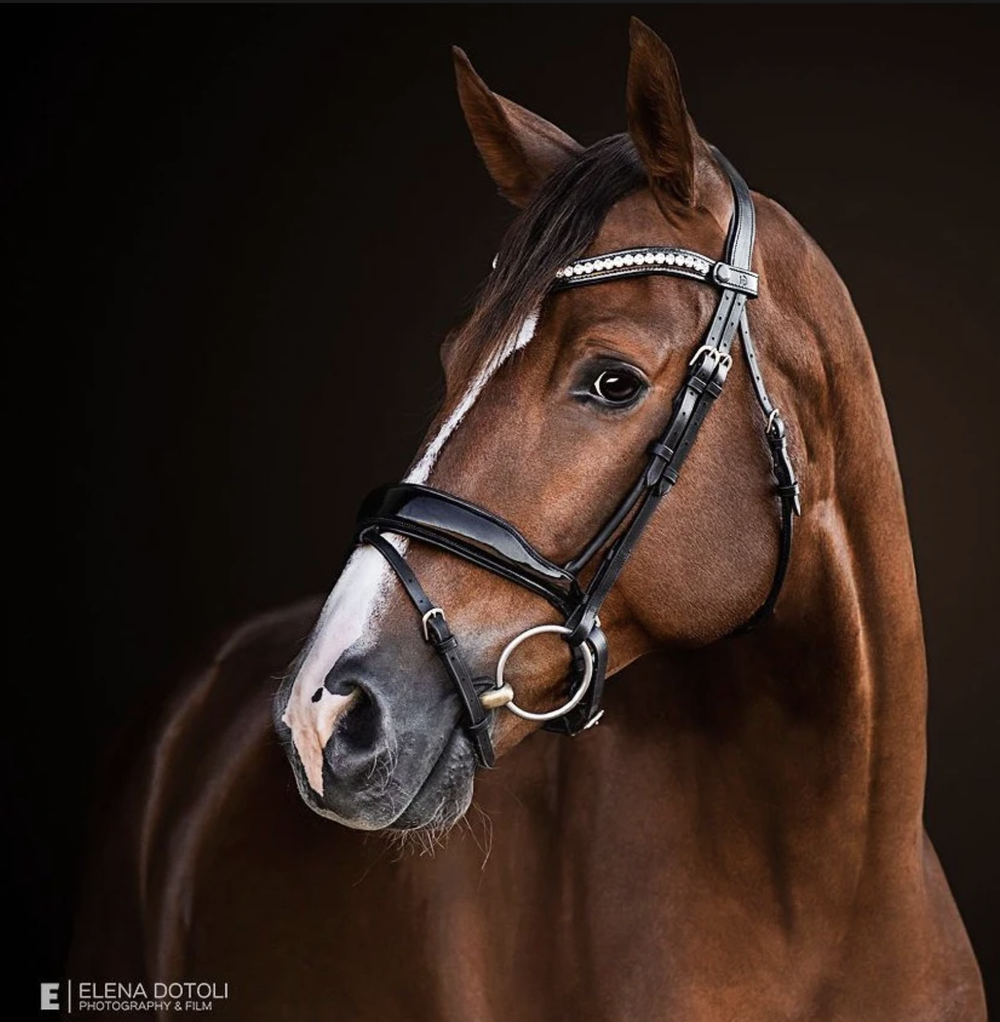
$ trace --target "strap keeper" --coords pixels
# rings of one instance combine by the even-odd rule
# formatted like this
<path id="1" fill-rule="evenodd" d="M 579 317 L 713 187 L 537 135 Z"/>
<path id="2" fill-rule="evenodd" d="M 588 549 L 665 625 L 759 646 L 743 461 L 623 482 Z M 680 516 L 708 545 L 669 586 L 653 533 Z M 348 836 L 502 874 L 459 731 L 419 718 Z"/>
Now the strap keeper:
<path id="1" fill-rule="evenodd" d="M 454 650 L 458 645 L 458 639 L 449 631 L 445 636 L 439 639 L 435 638 L 431 639 L 432 645 L 439 654 L 448 653 Z"/>
<path id="2" fill-rule="evenodd" d="M 600 617 L 596 614 L 588 614 L 588 608 L 585 604 L 575 615 L 567 620 L 566 626 L 572 629 L 571 633 L 562 637 L 572 651 L 576 651 L 582 644 L 588 641 L 594 630 L 600 628 Z M 575 661 L 578 654 L 574 654 Z"/>
<path id="3" fill-rule="evenodd" d="M 490 715 L 484 712 L 484 716 L 479 720 L 475 722 L 466 722 L 465 729 L 472 734 L 476 735 L 488 729 L 490 722 Z"/>
<path id="4" fill-rule="evenodd" d="M 782 500 L 791 500 L 792 507 L 796 515 L 801 515 L 802 509 L 799 486 L 787 446 L 787 430 L 779 409 L 775 408 L 769 413 L 765 434 L 772 453 L 773 469 L 777 484 L 776 492 Z"/>
<path id="5" fill-rule="evenodd" d="M 645 487 L 651 489 L 657 486 L 665 473 L 671 471 L 669 465 L 675 454 L 676 450 L 663 442 L 655 441 L 646 449 L 652 458 L 646 469 L 644 476 Z"/>
<path id="6" fill-rule="evenodd" d="M 747 269 L 742 269 L 720 261 L 713 268 L 712 275 L 713 279 L 720 287 L 745 294 L 752 298 L 757 298 L 759 290 L 759 282 L 758 275 Z"/>
<path id="7" fill-rule="evenodd" d="M 679 476 L 677 469 L 667 465 L 656 484 L 656 491 L 658 496 L 662 496 L 668 490 L 677 483 Z"/>

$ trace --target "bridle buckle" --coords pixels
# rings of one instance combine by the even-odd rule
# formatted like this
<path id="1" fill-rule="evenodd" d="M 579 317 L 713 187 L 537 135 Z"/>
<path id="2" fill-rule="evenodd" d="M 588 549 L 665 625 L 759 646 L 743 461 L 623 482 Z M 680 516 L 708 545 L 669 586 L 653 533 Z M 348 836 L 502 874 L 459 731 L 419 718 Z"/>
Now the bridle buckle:
<path id="1" fill-rule="evenodd" d="M 723 352 L 714 345 L 705 344 L 700 347 L 690 359 L 688 365 L 693 367 L 703 354 L 713 357 L 718 365 L 725 365 L 726 370 L 730 369 L 733 362 L 732 355 L 727 352 Z"/>
<path id="2" fill-rule="evenodd" d="M 422 615 L 422 629 L 425 642 L 431 642 L 429 631 L 429 622 L 431 618 L 438 617 L 444 620 L 445 617 L 444 612 L 440 607 L 433 607 Z"/>
<path id="3" fill-rule="evenodd" d="M 693 366 L 703 354 L 713 357 L 717 360 L 721 358 L 721 352 L 714 345 L 704 344 L 696 350 L 694 354 L 690 359 L 688 365 Z"/>
<path id="4" fill-rule="evenodd" d="M 781 439 L 785 434 L 786 430 L 784 422 L 779 409 L 775 406 L 768 415 L 765 431 L 768 436 L 777 439 Z"/>

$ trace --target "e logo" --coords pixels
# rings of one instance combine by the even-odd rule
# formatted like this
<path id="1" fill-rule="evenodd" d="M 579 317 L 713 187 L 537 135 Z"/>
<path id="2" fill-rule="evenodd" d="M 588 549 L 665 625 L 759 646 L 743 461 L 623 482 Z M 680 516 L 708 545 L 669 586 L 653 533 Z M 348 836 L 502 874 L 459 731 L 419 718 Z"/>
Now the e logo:
<path id="1" fill-rule="evenodd" d="M 44 982 L 40 984 L 41 990 L 41 1010 L 59 1010 L 58 994 L 59 990 L 59 983 L 48 983 Z"/>

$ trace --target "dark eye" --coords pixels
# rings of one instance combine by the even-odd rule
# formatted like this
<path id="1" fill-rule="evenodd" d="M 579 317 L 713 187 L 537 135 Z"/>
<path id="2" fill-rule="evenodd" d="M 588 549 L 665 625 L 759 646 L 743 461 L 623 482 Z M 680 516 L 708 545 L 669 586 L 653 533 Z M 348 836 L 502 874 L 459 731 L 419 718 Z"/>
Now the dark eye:
<path id="1" fill-rule="evenodd" d="M 612 369 L 604 369 L 593 381 L 590 388 L 591 394 L 607 405 L 618 406 L 627 405 L 635 401 L 646 388 L 645 380 L 635 371 L 624 367 L 617 367 Z"/>

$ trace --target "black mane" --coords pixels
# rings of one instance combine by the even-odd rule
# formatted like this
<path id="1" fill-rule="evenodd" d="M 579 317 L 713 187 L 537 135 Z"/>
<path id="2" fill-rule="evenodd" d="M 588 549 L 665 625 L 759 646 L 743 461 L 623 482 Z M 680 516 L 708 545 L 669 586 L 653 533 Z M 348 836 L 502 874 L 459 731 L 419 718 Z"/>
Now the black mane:
<path id="1" fill-rule="evenodd" d="M 485 282 L 470 319 L 456 340 L 456 353 L 464 364 L 479 364 L 495 356 L 543 298 L 554 277 L 555 271 L 583 252 L 593 240 L 609 211 L 620 199 L 646 185 L 646 174 L 629 135 L 621 134 L 601 140 L 580 153 L 571 163 L 555 173 L 515 220 L 502 240 L 495 269 Z"/>

